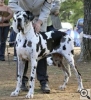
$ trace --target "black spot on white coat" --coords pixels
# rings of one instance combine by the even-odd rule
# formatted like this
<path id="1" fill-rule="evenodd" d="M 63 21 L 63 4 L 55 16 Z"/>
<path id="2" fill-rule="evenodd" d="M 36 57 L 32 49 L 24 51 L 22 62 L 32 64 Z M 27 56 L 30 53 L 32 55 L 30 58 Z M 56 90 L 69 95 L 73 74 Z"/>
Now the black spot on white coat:
<path id="1" fill-rule="evenodd" d="M 63 49 L 64 50 L 66 50 L 66 46 L 64 44 Z"/>
<path id="2" fill-rule="evenodd" d="M 30 47 L 32 46 L 32 42 L 30 41 L 28 41 L 27 46 Z"/>
<path id="3" fill-rule="evenodd" d="M 26 39 L 23 45 L 24 48 L 26 48 L 26 45 L 27 41 Z"/>
<path id="4" fill-rule="evenodd" d="M 30 81 L 33 81 L 33 77 L 31 75 Z"/>

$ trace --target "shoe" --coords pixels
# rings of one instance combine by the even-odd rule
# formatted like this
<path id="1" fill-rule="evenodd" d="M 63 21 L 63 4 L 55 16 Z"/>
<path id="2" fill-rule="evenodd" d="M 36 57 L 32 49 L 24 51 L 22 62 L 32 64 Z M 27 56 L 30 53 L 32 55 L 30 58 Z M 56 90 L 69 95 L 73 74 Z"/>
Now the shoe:
<path id="1" fill-rule="evenodd" d="M 21 90 L 24 91 L 28 91 L 28 86 L 27 86 L 24 84 L 21 85 Z"/>
<path id="2" fill-rule="evenodd" d="M 24 76 L 23 76 L 21 88 L 22 91 L 28 91 L 28 86 L 27 85 L 28 81 L 28 77 Z"/>
<path id="3" fill-rule="evenodd" d="M 5 59 L 4 58 L 0 58 L 0 61 L 5 61 Z"/>
<path id="4" fill-rule="evenodd" d="M 14 56 L 13 61 L 17 61 L 17 56 Z"/>
<path id="5" fill-rule="evenodd" d="M 42 89 L 43 93 L 50 93 L 50 89 L 48 85 L 49 84 L 42 84 L 41 87 L 41 91 Z"/>

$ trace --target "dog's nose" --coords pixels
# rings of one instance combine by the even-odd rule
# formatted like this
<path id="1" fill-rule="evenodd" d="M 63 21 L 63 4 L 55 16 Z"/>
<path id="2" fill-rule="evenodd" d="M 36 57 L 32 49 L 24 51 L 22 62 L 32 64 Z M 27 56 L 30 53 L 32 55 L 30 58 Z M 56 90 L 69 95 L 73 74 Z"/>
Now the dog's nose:
<path id="1" fill-rule="evenodd" d="M 21 18 L 16 19 L 18 20 L 19 23 L 21 20 Z"/>

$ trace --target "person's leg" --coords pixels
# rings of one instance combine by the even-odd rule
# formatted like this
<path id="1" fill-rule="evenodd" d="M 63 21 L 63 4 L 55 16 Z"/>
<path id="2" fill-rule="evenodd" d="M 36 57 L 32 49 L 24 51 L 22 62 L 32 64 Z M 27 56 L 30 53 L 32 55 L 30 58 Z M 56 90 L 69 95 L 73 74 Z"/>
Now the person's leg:
<path id="1" fill-rule="evenodd" d="M 10 32 L 9 41 L 9 45 L 10 47 L 14 47 L 14 42 L 15 40 L 13 28 L 12 28 Z"/>
<path id="2" fill-rule="evenodd" d="M 38 61 L 37 72 L 37 79 L 39 80 L 41 87 L 42 91 L 45 93 L 50 93 L 50 89 L 48 85 L 48 81 L 47 68 L 47 63 L 46 58 L 44 58 Z"/>
<path id="3" fill-rule="evenodd" d="M 0 48 L 0 60 L 5 61 L 5 54 L 6 42 L 9 30 L 9 26 L 5 26 L 7 27 L 1 27 L 0 30 L 0 36 L 1 34 L 0 39 L 1 40 L 0 43 L 1 41 Z"/>
<path id="4" fill-rule="evenodd" d="M 16 57 L 17 56 L 16 52 L 15 43 L 14 45 L 14 56 Z"/>
<path id="5" fill-rule="evenodd" d="M 13 60 L 16 61 L 17 61 L 17 57 L 16 48 L 16 44 L 14 42 L 14 56 Z"/>
<path id="6" fill-rule="evenodd" d="M 23 76 L 26 76 L 28 69 L 28 61 L 26 61 L 25 66 L 24 72 Z"/>

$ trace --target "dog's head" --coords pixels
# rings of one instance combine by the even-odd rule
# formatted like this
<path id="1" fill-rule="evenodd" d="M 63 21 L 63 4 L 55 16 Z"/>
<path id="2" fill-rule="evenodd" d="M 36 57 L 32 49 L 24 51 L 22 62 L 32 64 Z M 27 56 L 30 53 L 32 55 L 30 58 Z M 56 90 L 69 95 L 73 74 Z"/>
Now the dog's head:
<path id="1" fill-rule="evenodd" d="M 24 32 L 24 31 L 28 26 L 30 22 L 34 19 L 34 17 L 32 13 L 28 11 L 19 11 L 15 13 L 13 19 L 13 28 L 16 33 L 21 31 Z"/>

